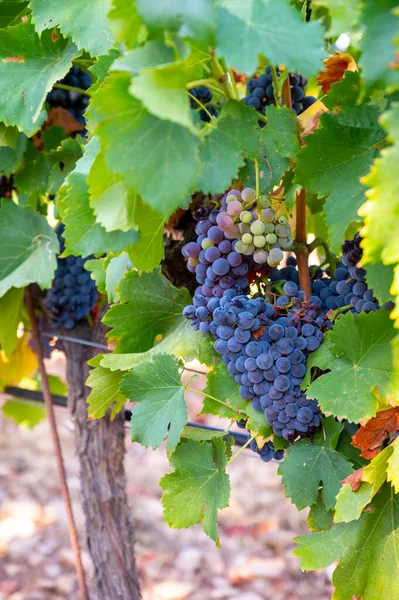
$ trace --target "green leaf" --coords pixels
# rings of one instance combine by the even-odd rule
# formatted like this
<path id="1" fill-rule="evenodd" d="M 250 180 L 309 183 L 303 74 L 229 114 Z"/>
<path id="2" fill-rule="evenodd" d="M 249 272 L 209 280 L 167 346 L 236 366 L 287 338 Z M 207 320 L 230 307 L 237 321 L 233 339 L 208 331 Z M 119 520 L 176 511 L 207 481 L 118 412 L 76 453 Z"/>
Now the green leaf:
<path id="1" fill-rule="evenodd" d="M 371 289 L 381 305 L 394 300 L 394 297 L 390 291 L 394 277 L 394 270 L 393 265 L 385 265 L 379 262 L 380 263 L 372 264 L 368 263 L 365 265 L 366 269 L 366 281 L 369 288 Z"/>
<path id="2" fill-rule="evenodd" d="M 370 502 L 385 482 L 387 478 L 387 471 L 388 461 L 393 452 L 393 448 L 389 446 L 379 453 L 362 472 L 362 482 L 358 490 L 354 491 L 349 483 L 345 483 L 342 487 L 337 497 L 337 501 L 335 509 L 334 521 L 338 523 L 341 522 L 347 522 L 358 519 L 361 515 L 364 509 Z"/>
<path id="3" fill-rule="evenodd" d="M 15 349 L 17 341 L 17 332 L 18 326 L 22 318 L 22 312 L 24 291 L 23 288 L 10 288 L 0 299 L 0 342 L 1 348 L 5 353 L 6 355 L 10 355 Z"/>
<path id="4" fill-rule="evenodd" d="M 396 176 L 396 170 L 399 159 L 399 104 L 395 104 L 391 109 L 381 117 L 381 122 L 389 135 L 389 140 L 395 142 L 392 146 L 382 149 L 380 158 L 376 159 L 369 174 L 362 182 L 370 188 L 367 192 L 368 201 L 362 206 L 360 213 L 365 219 L 365 235 L 362 245 L 364 251 L 363 260 L 367 263 L 375 263 L 382 262 L 386 264 L 399 262 L 399 239 L 396 225 L 399 213 L 399 180 Z"/>
<path id="5" fill-rule="evenodd" d="M 27 11 L 28 2 L 20 2 L 20 0 L 3 0 L 0 5 L 0 28 L 5 28 L 11 25 L 14 25 L 21 21 L 22 17 L 26 15 Z"/>
<path id="6" fill-rule="evenodd" d="M 30 6 L 36 30 L 39 34 L 50 28 L 59 27 L 60 31 L 75 42 L 79 49 L 84 49 L 94 56 L 106 54 L 113 44 L 112 35 L 108 28 L 108 21 L 106 16 L 111 7 L 111 0 L 93 0 L 89 3 L 85 0 L 50 0 L 30 0 Z"/>
<path id="7" fill-rule="evenodd" d="M 172 63 L 176 59 L 172 47 L 159 40 L 149 40 L 144 46 L 136 48 L 126 53 L 115 62 L 112 70 L 127 72 L 132 76 L 139 75 L 142 69 L 151 69 L 149 68 Z"/>
<path id="8" fill-rule="evenodd" d="M 397 439 L 388 447 L 393 450 L 388 459 L 387 470 L 387 479 L 391 484 L 395 492 L 398 493 L 399 489 L 399 447 Z"/>
<path id="9" fill-rule="evenodd" d="M 120 298 L 123 303 L 111 307 L 104 319 L 104 323 L 113 329 L 107 334 L 110 339 L 119 339 L 116 352 L 143 352 L 153 347 L 157 336 L 165 336 L 169 330 L 175 328 L 177 320 L 183 319 L 182 314 L 183 308 L 190 303 L 190 295 L 186 289 L 177 289 L 157 270 L 150 273 L 144 273 L 140 275 L 135 271 L 128 272 L 120 284 L 119 289 Z"/>
<path id="10" fill-rule="evenodd" d="M 138 14 L 137 9 L 133 0 L 112 0 L 112 9 L 108 14 L 109 21 L 108 25 L 117 41 L 123 41 L 127 49 L 131 49 L 135 47 L 141 30 L 143 29 L 142 21 Z"/>
<path id="11" fill-rule="evenodd" d="M 232 419 L 240 418 L 237 413 L 237 409 L 244 412 L 248 402 L 242 399 L 239 393 L 239 387 L 227 370 L 226 366 L 220 361 L 207 375 L 207 384 L 203 391 L 222 402 L 218 402 L 208 397 L 204 397 L 203 402 L 203 407 L 200 414 L 211 414 Z"/>
<path id="12" fill-rule="evenodd" d="M 3 88 L 0 92 L 0 120 L 9 125 L 15 125 L 29 137 L 41 128 L 47 114 L 42 110 L 43 103 L 54 82 L 62 78 L 69 69 L 72 60 L 78 52 L 76 46 L 69 40 L 53 36 L 51 31 L 44 32 L 40 39 L 31 24 L 27 22 L 0 31 L 0 76 Z"/>
<path id="13" fill-rule="evenodd" d="M 344 455 L 353 465 L 357 469 L 362 467 L 369 463 L 368 461 L 362 457 L 360 449 L 356 448 L 352 445 L 352 438 L 358 429 L 358 427 L 352 423 L 344 422 L 344 428 L 340 435 L 339 440 L 337 446 L 337 451 Z"/>
<path id="14" fill-rule="evenodd" d="M 381 309 L 373 313 L 367 314 L 363 313 L 355 317 L 350 312 L 343 316 L 336 322 L 330 336 L 331 343 L 329 349 L 331 359 L 330 372 L 319 377 L 309 385 L 306 395 L 310 398 L 317 398 L 325 414 L 329 414 L 355 422 L 374 416 L 377 410 L 378 400 L 375 391 L 384 400 L 390 396 L 396 399 L 397 393 L 394 386 L 391 342 L 396 333 L 387 310 Z M 313 364 L 318 364 L 316 354 L 313 358 Z"/>
<path id="15" fill-rule="evenodd" d="M 59 188 L 64 184 L 65 180 L 75 167 L 78 160 L 82 157 L 83 151 L 83 146 L 81 142 L 78 138 L 68 138 L 62 140 L 59 146 L 55 149 L 51 150 L 48 156 L 48 160 L 52 165 L 51 171 L 48 183 L 48 192 L 51 193 L 56 194 Z"/>
<path id="16" fill-rule="evenodd" d="M 91 254 L 103 254 L 107 252 L 119 253 L 138 238 L 138 232 L 131 230 L 124 232 L 118 230 L 107 233 L 103 226 L 96 222 L 94 213 L 89 204 L 89 192 L 86 180 L 98 149 L 98 143 L 96 138 L 92 138 L 85 147 L 85 152 L 82 158 L 77 161 L 75 169 L 69 175 L 66 180 L 67 185 L 62 196 L 57 198 L 57 203 L 65 228 L 64 236 L 66 244 L 65 256 L 73 254 L 85 257 Z"/>
<path id="17" fill-rule="evenodd" d="M 123 175 L 128 186 L 137 191 L 150 206 L 166 219 L 179 206 L 181 199 L 194 190 L 199 167 L 197 138 L 185 128 L 168 121 L 163 121 L 149 114 L 137 100 L 131 96 L 128 90 L 130 82 L 129 75 L 122 73 L 118 73 L 109 78 L 106 85 L 99 89 L 93 98 L 86 114 L 94 123 L 98 123 L 95 129 L 101 140 L 101 145 L 106 154 L 108 165 L 111 171 Z"/>
<path id="18" fill-rule="evenodd" d="M 109 53 L 99 57 L 88 69 L 91 74 L 93 74 L 96 79 L 92 84 L 90 91 L 93 92 L 97 90 L 104 81 L 107 76 L 108 76 L 110 68 L 113 63 L 120 55 L 120 52 L 114 48 L 109 51 Z"/>
<path id="19" fill-rule="evenodd" d="M 307 524 L 310 531 L 314 532 L 319 531 L 323 531 L 328 529 L 332 526 L 333 522 L 333 517 L 334 513 L 326 508 L 321 493 L 319 492 L 318 498 L 315 504 L 311 506 L 307 520 Z"/>
<path id="20" fill-rule="evenodd" d="M 125 396 L 121 393 L 119 388 L 122 378 L 122 374 L 118 372 L 112 372 L 108 369 L 98 366 L 92 369 L 86 382 L 86 385 L 92 388 L 87 400 L 88 406 L 88 417 L 92 419 L 98 419 L 104 417 L 109 409 L 112 407 L 111 420 L 122 410 L 125 402 Z"/>
<path id="21" fill-rule="evenodd" d="M 177 448 L 170 460 L 172 466 L 175 470 L 161 479 L 160 484 L 164 492 L 162 499 L 166 521 L 170 527 L 185 528 L 203 521 L 203 528 L 206 534 L 220 546 L 218 537 L 217 510 L 228 506 L 230 493 L 230 486 L 229 477 L 225 472 L 230 450 L 230 445 L 220 438 L 209 442 L 183 441 Z"/>
<path id="22" fill-rule="evenodd" d="M 396 50 L 394 42 L 398 32 L 398 19 L 393 10 L 397 5 L 397 0 L 385 0 L 378 2 L 371 0 L 365 0 L 361 14 L 361 23 L 364 28 L 359 45 L 362 52 L 359 63 L 362 67 L 364 80 L 368 87 L 374 86 L 391 89 L 399 85 L 399 73 L 394 67 Z"/>
<path id="23" fill-rule="evenodd" d="M 197 41 L 212 45 L 214 42 L 215 12 L 213 0 L 190 0 L 190 3 L 183 0 L 162 0 L 162 2 L 155 4 L 142 0 L 136 0 L 137 9 L 144 22 L 150 30 L 159 31 L 166 29 L 178 32 L 179 36 L 183 38 L 190 38 Z"/>
<path id="24" fill-rule="evenodd" d="M 127 231 L 130 229 L 137 229 L 137 224 L 135 218 L 135 214 L 137 199 L 137 194 L 129 189 L 120 175 L 114 174 L 109 171 L 106 160 L 105 153 L 100 150 L 96 155 L 87 178 L 87 182 L 89 187 L 90 205 L 96 216 L 96 221 L 102 225 L 108 233 L 116 230 Z"/>
<path id="25" fill-rule="evenodd" d="M 109 303 L 119 302 L 118 286 L 124 275 L 130 263 L 129 257 L 126 253 L 122 253 L 121 255 L 110 259 L 107 267 L 106 274 L 105 285 Z"/>
<path id="26" fill-rule="evenodd" d="M 47 417 L 45 408 L 32 401 L 19 399 L 14 399 L 12 400 L 7 400 L 2 407 L 2 412 L 5 418 L 12 419 L 16 424 L 27 428 L 32 429 Z"/>
<path id="27" fill-rule="evenodd" d="M 56 255 L 59 249 L 57 237 L 43 216 L 39 215 L 29 208 L 23 208 L 16 205 L 11 201 L 6 201 L 0 209 L 0 297 L 4 295 L 11 287 L 20 288 L 32 283 L 37 283 L 41 288 L 45 289 L 50 287 L 56 265 Z"/>
<path id="28" fill-rule="evenodd" d="M 364 514 L 359 520 L 337 525 L 326 531 L 295 539 L 300 544 L 294 551 L 295 555 L 300 557 L 302 570 L 307 570 L 325 568 L 336 560 L 341 560 L 333 573 L 333 584 L 337 587 L 333 597 L 339 600 L 352 600 L 354 594 L 365 600 L 384 600 L 395 597 L 395 591 L 399 585 L 399 561 L 397 552 L 399 517 L 399 503 L 390 486 L 385 485 L 373 500 L 371 511 Z"/>
<path id="29" fill-rule="evenodd" d="M 258 150 L 258 141 L 259 135 L 256 112 L 242 103 L 229 101 L 223 108 L 208 136 L 205 137 L 200 149 L 200 158 L 203 169 L 198 182 L 197 187 L 205 192 L 215 193 L 225 189 L 237 175 L 238 169 L 244 165 L 244 156 L 256 157 Z"/>
<path id="30" fill-rule="evenodd" d="M 334 509 L 336 496 L 341 486 L 341 481 L 353 471 L 352 465 L 340 454 L 331 448 L 329 441 L 323 436 L 323 432 L 319 432 L 315 437 L 314 443 L 307 439 L 301 439 L 287 449 L 287 455 L 278 470 L 284 484 L 286 493 L 299 510 L 316 503 L 318 499 L 320 483 L 322 487 L 321 493 L 326 510 Z"/>
<path id="31" fill-rule="evenodd" d="M 139 198 L 138 197 L 135 210 L 135 218 L 140 228 L 138 241 L 130 246 L 127 250 L 132 261 L 139 272 L 150 271 L 157 267 L 164 257 L 164 218 Z"/>
<path id="32" fill-rule="evenodd" d="M 293 111 L 286 107 L 279 109 L 272 105 L 268 107 L 267 113 L 268 123 L 261 131 L 261 140 L 262 146 L 261 151 L 263 159 L 262 164 L 262 174 L 261 185 L 262 193 L 267 193 L 272 190 L 274 186 L 278 184 L 283 174 L 290 166 L 290 159 L 294 159 L 300 148 L 299 137 L 299 126 L 298 121 Z"/>
<path id="33" fill-rule="evenodd" d="M 256 72 L 259 52 L 263 54 L 274 64 L 284 64 L 289 71 L 301 71 L 309 76 L 314 75 L 322 68 L 322 61 L 325 57 L 323 37 L 323 29 L 320 23 L 315 21 L 308 23 L 304 22 L 299 12 L 285 0 L 278 2 L 271 0 L 249 0 L 245 2 L 239 3 L 234 0 L 220 0 L 217 17 L 217 33 L 218 49 L 221 55 L 225 57 L 228 63 L 240 71 L 250 74 Z"/>
<path id="34" fill-rule="evenodd" d="M 314 0 L 313 5 L 315 7 L 322 7 L 328 9 L 330 17 L 328 32 L 327 31 L 328 37 L 337 37 L 342 33 L 346 32 L 348 33 L 352 31 L 353 27 L 358 21 L 360 6 L 357 2 L 347 2 L 347 0 Z"/>
<path id="35" fill-rule="evenodd" d="M 0 173 L 10 177 L 13 172 L 17 169 L 20 164 L 22 160 L 23 155 L 28 142 L 27 138 L 24 134 L 20 133 L 17 140 L 17 144 L 15 149 L 8 147 L 0 147 Z"/>
<path id="36" fill-rule="evenodd" d="M 17 146 L 19 135 L 18 129 L 15 127 L 7 127 L 4 123 L 0 123 L 0 147 L 7 147 L 11 148 L 15 150 Z"/>
<path id="37" fill-rule="evenodd" d="M 165 354 L 154 354 L 149 361 L 138 364 L 134 370 L 125 375 L 120 386 L 121 392 L 133 402 L 139 403 L 132 410 L 131 429 L 132 441 L 136 441 L 147 447 L 158 448 L 167 435 L 167 448 L 173 450 L 180 441 L 180 435 L 187 422 L 188 416 L 184 396 L 184 388 L 181 382 L 181 376 L 179 372 L 179 363 L 175 357 Z"/>
<path id="38" fill-rule="evenodd" d="M 331 240 L 333 248 L 337 248 L 345 238 L 345 231 L 352 222 L 360 220 L 357 212 L 364 200 L 365 189 L 360 182 L 360 178 L 367 173 L 376 154 L 375 146 L 386 136 L 378 123 L 378 108 L 374 106 L 348 106 L 336 114 L 324 113 L 320 120 L 322 127 L 306 138 L 306 145 L 298 155 L 295 181 L 308 190 L 317 193 L 319 197 L 327 196 L 325 207 L 326 220 L 331 232 Z"/>
<path id="39" fill-rule="evenodd" d="M 106 266 L 107 258 L 100 258 L 98 259 L 94 259 L 88 260 L 84 263 L 84 267 L 87 271 L 91 272 L 91 278 L 96 282 L 96 286 L 98 290 L 102 293 L 106 294 L 105 284 L 106 286 Z"/>
<path id="40" fill-rule="evenodd" d="M 181 438 L 184 438 L 199 442 L 204 441 L 212 440 L 212 439 L 226 436 L 230 435 L 228 431 L 222 431 L 205 429 L 198 427 L 186 426 L 181 434 Z"/>
<path id="41" fill-rule="evenodd" d="M 34 191 L 38 191 L 43 193 L 47 191 L 51 167 L 44 152 L 39 151 L 35 146 L 32 141 L 29 140 L 21 162 L 15 174 L 15 186 L 20 193 L 28 193 Z"/>

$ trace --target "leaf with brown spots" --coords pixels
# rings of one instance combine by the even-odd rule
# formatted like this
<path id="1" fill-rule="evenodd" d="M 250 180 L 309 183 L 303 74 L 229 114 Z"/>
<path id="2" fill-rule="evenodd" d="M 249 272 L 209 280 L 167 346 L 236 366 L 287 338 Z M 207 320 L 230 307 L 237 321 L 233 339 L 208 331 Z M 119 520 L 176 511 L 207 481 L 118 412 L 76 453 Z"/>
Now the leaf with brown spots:
<path id="1" fill-rule="evenodd" d="M 317 78 L 317 83 L 321 85 L 323 94 L 325 94 L 331 89 L 331 85 L 341 80 L 346 70 L 357 71 L 358 69 L 356 62 L 350 54 L 343 52 L 337 52 L 335 55 L 328 58 L 324 62 L 325 70 L 320 72 Z"/>
<path id="2" fill-rule="evenodd" d="M 360 449 L 362 457 L 369 459 L 374 457 L 381 451 L 383 443 L 387 440 L 390 434 L 396 433 L 399 429 L 399 406 L 377 413 L 376 417 L 371 419 L 355 433 L 352 439 L 352 445 Z"/>

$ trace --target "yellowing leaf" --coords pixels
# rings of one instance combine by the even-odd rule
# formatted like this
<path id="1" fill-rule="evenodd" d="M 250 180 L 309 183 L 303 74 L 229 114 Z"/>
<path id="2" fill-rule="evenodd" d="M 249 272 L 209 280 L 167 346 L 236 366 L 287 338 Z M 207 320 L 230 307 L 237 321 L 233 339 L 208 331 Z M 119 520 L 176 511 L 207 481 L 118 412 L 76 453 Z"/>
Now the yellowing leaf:
<path id="1" fill-rule="evenodd" d="M 36 355 L 30 346 L 28 345 L 26 337 L 19 339 L 15 350 L 8 358 L 3 350 L 0 350 L 0 385 L 3 390 L 5 386 L 17 385 L 25 377 L 32 377 L 37 369 L 38 367 L 37 359 Z"/>

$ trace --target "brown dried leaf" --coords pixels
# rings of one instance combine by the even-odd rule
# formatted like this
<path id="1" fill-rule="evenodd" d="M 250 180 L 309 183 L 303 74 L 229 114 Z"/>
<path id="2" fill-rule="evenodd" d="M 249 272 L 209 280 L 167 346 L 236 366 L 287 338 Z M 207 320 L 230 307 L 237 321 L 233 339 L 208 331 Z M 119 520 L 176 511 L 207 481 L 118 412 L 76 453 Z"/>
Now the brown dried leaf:
<path id="1" fill-rule="evenodd" d="M 50 108 L 47 121 L 45 126 L 51 126 L 51 125 L 60 127 L 64 129 L 65 136 L 69 136 L 75 133 L 81 132 L 85 129 L 85 125 L 81 123 L 74 118 L 69 111 L 61 107 Z"/>
<path id="2" fill-rule="evenodd" d="M 346 70 L 357 71 L 358 69 L 356 62 L 350 54 L 343 52 L 336 52 L 335 55 L 329 57 L 324 62 L 326 69 L 320 72 L 317 78 L 317 83 L 321 85 L 323 94 L 326 94 L 331 89 L 331 85 L 339 81 L 343 77 Z"/>
<path id="3" fill-rule="evenodd" d="M 329 112 L 328 111 L 327 107 L 323 104 L 322 100 L 318 100 L 313 104 L 300 115 L 298 116 L 298 120 L 300 124 L 301 128 L 301 136 L 302 138 L 310 134 L 318 128 L 321 115 L 325 112 Z"/>
<path id="4" fill-rule="evenodd" d="M 356 492 L 359 488 L 362 482 L 362 478 L 364 467 L 361 468 L 355 471 L 350 475 L 341 481 L 342 484 L 350 484 L 353 492 Z"/>
<path id="5" fill-rule="evenodd" d="M 364 426 L 360 427 L 352 439 L 352 445 L 362 450 L 361 455 L 365 458 L 370 459 L 376 456 L 381 450 L 383 444 L 390 434 L 396 433 L 399 429 L 399 405 L 393 408 L 379 412 L 376 416 L 368 421 Z"/>

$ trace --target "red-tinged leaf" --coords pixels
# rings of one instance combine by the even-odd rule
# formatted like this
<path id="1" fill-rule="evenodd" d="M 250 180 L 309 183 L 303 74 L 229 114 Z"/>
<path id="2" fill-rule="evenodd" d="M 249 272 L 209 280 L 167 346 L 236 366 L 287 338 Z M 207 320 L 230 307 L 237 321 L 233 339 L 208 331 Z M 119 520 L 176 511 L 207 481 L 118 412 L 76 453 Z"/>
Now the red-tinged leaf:
<path id="1" fill-rule="evenodd" d="M 352 439 L 352 445 L 361 449 L 361 455 L 365 458 L 370 459 L 376 456 L 381 450 L 383 444 L 390 434 L 395 434 L 399 429 L 399 406 L 377 413 L 376 417 L 371 419 L 355 433 Z"/>
<path id="2" fill-rule="evenodd" d="M 331 90 L 331 85 L 341 80 L 344 75 L 346 70 L 357 71 L 358 69 L 355 61 L 350 54 L 343 52 L 338 52 L 333 56 L 327 58 L 324 62 L 326 69 L 320 72 L 317 78 L 317 82 L 322 88 L 323 95 L 324 94 Z"/>
<path id="3" fill-rule="evenodd" d="M 362 468 L 358 469 L 340 482 L 343 484 L 350 484 L 353 492 L 356 492 L 359 488 L 362 482 L 362 479 L 364 468 L 363 466 Z"/>

